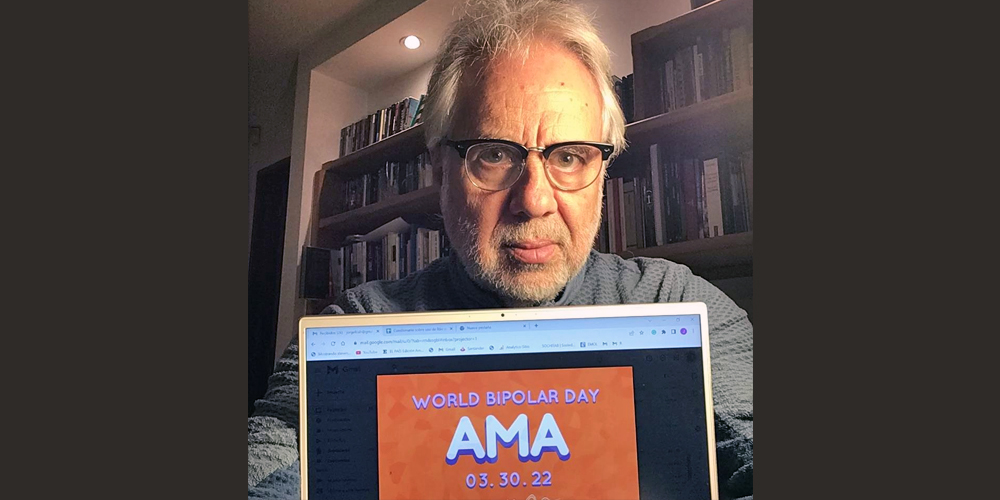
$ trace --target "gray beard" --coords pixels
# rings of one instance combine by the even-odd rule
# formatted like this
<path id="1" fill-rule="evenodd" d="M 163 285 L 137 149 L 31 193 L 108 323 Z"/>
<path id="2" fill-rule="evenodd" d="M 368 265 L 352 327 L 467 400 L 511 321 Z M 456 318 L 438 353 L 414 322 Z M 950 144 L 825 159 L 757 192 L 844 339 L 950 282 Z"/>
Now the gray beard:
<path id="1" fill-rule="evenodd" d="M 530 285 L 521 284 L 510 279 L 520 273 L 544 271 L 548 266 L 544 264 L 529 264 L 515 261 L 500 249 L 503 243 L 531 237 L 528 226 L 502 226 L 494 236 L 496 261 L 494 265 L 487 266 L 479 257 L 485 254 L 475 236 L 479 234 L 479 227 L 467 218 L 459 216 L 453 221 L 446 220 L 446 227 L 455 250 L 471 279 L 482 287 L 499 295 L 506 307 L 530 307 L 555 299 L 564 288 L 566 284 L 582 267 L 586 259 L 579 263 L 573 262 L 555 269 L 551 279 Z M 560 244 L 565 252 L 570 244 L 567 238 L 561 238 Z M 459 238 L 452 238 L 453 234 Z"/>

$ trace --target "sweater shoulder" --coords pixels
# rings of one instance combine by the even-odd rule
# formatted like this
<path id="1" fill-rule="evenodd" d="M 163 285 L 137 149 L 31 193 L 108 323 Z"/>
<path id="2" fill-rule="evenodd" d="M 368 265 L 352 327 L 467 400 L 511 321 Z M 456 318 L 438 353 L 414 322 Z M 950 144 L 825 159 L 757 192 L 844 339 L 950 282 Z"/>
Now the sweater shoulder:
<path id="1" fill-rule="evenodd" d="M 398 280 L 376 280 L 367 282 L 345 291 L 334 303 L 346 313 L 381 313 L 400 312 L 427 309 L 427 301 L 435 296 L 435 290 L 440 290 L 446 284 L 448 277 L 448 270 L 446 259 L 438 259 L 425 268 Z"/>
<path id="2" fill-rule="evenodd" d="M 683 290 L 694 275 L 687 266 L 661 258 L 643 257 L 624 258 L 618 255 L 595 252 L 590 255 L 587 266 L 587 287 L 597 291 L 599 303 L 643 303 L 679 301 Z"/>

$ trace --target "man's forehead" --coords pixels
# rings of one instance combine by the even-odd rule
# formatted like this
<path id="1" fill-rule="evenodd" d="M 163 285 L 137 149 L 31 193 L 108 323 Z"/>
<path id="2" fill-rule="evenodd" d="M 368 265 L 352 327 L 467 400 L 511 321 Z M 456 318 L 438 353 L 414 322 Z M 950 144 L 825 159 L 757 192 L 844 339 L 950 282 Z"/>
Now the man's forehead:
<path id="1" fill-rule="evenodd" d="M 460 84 L 453 132 L 464 139 L 479 138 L 496 138 L 522 142 L 526 127 L 536 127 L 538 132 L 546 136 L 549 143 L 573 140 L 593 140 L 597 137 L 584 137 L 586 128 L 600 127 L 600 95 L 593 77 L 571 52 L 556 46 L 547 46 L 548 51 L 542 51 L 541 46 L 528 53 L 527 59 L 516 55 L 504 56 L 491 62 L 478 62 L 466 71 Z M 554 66 L 560 70 L 555 72 L 545 71 Z"/>

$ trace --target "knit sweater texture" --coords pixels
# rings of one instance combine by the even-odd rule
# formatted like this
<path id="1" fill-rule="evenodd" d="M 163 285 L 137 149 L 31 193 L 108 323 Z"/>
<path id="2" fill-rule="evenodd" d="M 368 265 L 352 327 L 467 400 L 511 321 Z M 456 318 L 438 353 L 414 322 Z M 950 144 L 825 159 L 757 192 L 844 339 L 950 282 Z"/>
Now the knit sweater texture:
<path id="1" fill-rule="evenodd" d="M 582 271 L 571 280 L 556 299 L 540 306 L 631 304 L 669 302 L 705 302 L 708 312 L 719 488 L 721 498 L 753 497 L 753 330 L 746 313 L 716 287 L 692 273 L 688 267 L 663 259 L 639 257 L 628 259 L 592 251 Z M 298 346 L 296 337 L 277 362 L 264 397 L 255 402 L 255 411 L 248 421 L 248 498 L 299 499 L 298 422 Z M 504 305 L 498 296 L 478 286 L 466 273 L 458 258 L 452 254 L 401 280 L 369 282 L 344 292 L 324 313 L 342 314 L 500 308 Z"/>

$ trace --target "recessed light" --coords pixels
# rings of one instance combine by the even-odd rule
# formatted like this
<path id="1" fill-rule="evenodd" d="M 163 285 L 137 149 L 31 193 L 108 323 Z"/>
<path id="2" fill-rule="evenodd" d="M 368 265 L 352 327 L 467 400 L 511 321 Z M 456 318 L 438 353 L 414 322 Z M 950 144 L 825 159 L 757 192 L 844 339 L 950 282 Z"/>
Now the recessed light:
<path id="1" fill-rule="evenodd" d="M 409 35 L 401 39 L 400 42 L 403 46 L 411 50 L 416 49 L 421 45 L 421 40 L 417 37 L 413 35 Z"/>

